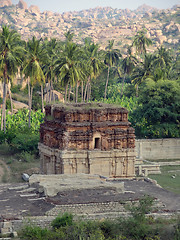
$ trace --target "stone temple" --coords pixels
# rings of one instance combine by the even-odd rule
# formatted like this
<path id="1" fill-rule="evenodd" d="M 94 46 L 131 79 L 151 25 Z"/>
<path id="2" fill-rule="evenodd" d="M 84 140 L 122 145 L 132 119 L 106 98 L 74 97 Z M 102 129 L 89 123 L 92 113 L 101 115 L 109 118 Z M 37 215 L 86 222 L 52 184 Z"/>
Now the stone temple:
<path id="1" fill-rule="evenodd" d="M 41 163 L 41 174 L 73 174 L 77 173 L 94 174 L 115 178 L 131 178 L 135 176 L 135 137 L 134 130 L 128 120 L 128 111 L 124 108 L 112 105 L 98 103 L 94 104 L 88 103 L 90 104 L 66 104 L 48 105 L 44 108 L 46 113 L 44 122 L 40 128 L 40 139 L 39 148 Z"/>

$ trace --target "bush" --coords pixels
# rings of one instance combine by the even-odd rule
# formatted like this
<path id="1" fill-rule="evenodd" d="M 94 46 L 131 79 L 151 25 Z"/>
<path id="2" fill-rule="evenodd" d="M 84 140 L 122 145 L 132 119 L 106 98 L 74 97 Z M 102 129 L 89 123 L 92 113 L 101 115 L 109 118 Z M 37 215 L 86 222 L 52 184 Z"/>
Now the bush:
<path id="1" fill-rule="evenodd" d="M 11 143 L 12 139 L 17 135 L 12 131 L 13 132 L 6 132 L 5 135 L 3 131 L 0 131 L 0 144 L 7 142 L 7 143 Z"/>
<path id="2" fill-rule="evenodd" d="M 99 224 L 99 226 L 105 237 L 105 239 L 108 239 L 110 237 L 116 238 L 117 236 L 121 235 L 121 232 L 119 231 L 120 229 L 119 230 L 119 225 L 116 221 L 108 220 L 103 220 L 105 221 L 101 221 Z"/>
<path id="3" fill-rule="evenodd" d="M 133 111 L 132 123 L 136 130 L 136 136 L 144 138 L 151 138 L 180 137 L 180 85 L 178 81 L 174 80 L 160 80 L 156 82 L 150 79 L 145 81 L 141 86 L 140 93 L 140 97 L 138 98 L 138 102 L 139 106 Z"/>
<path id="4" fill-rule="evenodd" d="M 52 222 L 51 225 L 53 228 L 54 229 L 59 229 L 61 227 L 67 226 L 71 226 L 73 223 L 73 215 L 68 213 L 66 213 L 61 216 L 56 217 Z"/>
<path id="5" fill-rule="evenodd" d="M 29 226 L 24 227 L 20 232 L 19 234 L 21 239 L 32 240 L 44 240 L 48 239 L 47 236 L 49 232 L 50 231 L 46 229 L 42 229 L 41 227 L 36 226 L 32 226 L 28 225 Z"/>
<path id="6" fill-rule="evenodd" d="M 177 223 L 174 228 L 175 228 L 175 235 L 174 233 L 175 237 L 174 235 L 174 240 L 179 240 L 180 238 L 180 215 L 177 221 Z"/>
<path id="7" fill-rule="evenodd" d="M 24 162 L 31 162 L 34 158 L 35 160 L 35 158 L 34 154 L 27 152 L 24 151 L 16 154 L 15 153 L 15 158 Z"/>
<path id="8" fill-rule="evenodd" d="M 11 92 L 14 93 L 19 93 L 22 86 L 20 85 L 12 85 L 11 88 Z"/>
<path id="9" fill-rule="evenodd" d="M 39 134 L 32 133 L 28 133 L 28 132 L 26 133 L 20 133 L 15 136 L 12 140 L 10 144 L 11 150 L 11 151 L 15 153 L 18 152 L 27 152 L 36 154 L 38 150 L 37 151 L 39 139 Z"/>
<path id="10" fill-rule="evenodd" d="M 130 206 L 129 204 L 127 207 L 131 214 L 131 217 L 124 219 L 120 218 L 119 220 L 119 224 L 121 232 L 128 238 L 136 240 L 145 239 L 150 236 L 151 236 L 152 239 L 157 239 L 155 238 L 155 231 L 154 231 L 149 223 L 147 217 L 146 219 L 146 214 L 150 212 L 152 208 L 153 200 L 152 198 L 148 196 L 144 196 L 143 198 L 139 200 L 139 203 L 135 203 Z"/>

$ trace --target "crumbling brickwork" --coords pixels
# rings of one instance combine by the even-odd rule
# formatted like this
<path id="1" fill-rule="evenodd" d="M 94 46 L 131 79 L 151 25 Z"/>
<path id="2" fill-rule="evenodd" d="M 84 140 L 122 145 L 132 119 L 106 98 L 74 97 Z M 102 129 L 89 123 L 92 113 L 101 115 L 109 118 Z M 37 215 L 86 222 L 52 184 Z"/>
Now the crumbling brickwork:
<path id="1" fill-rule="evenodd" d="M 111 105 L 96 103 L 98 104 L 72 104 L 50 105 L 46 106 L 46 113 L 45 122 L 41 125 L 40 132 L 40 142 L 39 147 L 41 159 L 41 171 L 45 174 L 61 174 L 65 173 L 69 174 L 76 173 L 87 173 L 104 175 L 110 177 L 134 177 L 135 147 L 135 139 L 134 130 L 128 121 L 128 111 L 123 108 Z"/>

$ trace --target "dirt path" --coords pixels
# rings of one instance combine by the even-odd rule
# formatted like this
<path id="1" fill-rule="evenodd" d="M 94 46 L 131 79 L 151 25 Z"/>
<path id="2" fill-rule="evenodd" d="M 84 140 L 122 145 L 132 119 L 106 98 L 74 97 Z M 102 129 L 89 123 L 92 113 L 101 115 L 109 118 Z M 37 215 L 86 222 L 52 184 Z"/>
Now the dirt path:
<path id="1" fill-rule="evenodd" d="M 1 159 L 0 160 L 0 183 L 4 182 L 8 182 L 8 181 L 10 178 L 10 174 L 11 172 L 9 168 L 5 162 Z"/>

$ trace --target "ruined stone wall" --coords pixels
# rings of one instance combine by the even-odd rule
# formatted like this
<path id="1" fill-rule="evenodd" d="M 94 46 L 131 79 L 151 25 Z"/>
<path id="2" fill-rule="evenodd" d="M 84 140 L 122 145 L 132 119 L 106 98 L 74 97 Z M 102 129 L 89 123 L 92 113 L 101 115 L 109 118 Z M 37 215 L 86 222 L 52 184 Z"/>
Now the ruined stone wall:
<path id="1" fill-rule="evenodd" d="M 72 204 L 55 206 L 53 209 L 48 212 L 47 212 L 46 216 L 42 216 L 26 217 L 20 220 L 15 220 L 11 221 L 13 229 L 13 231 L 17 231 L 21 229 L 23 226 L 27 226 L 29 224 L 33 225 L 32 224 L 45 228 L 51 228 L 51 222 L 60 214 L 62 214 L 66 212 L 71 213 L 74 215 L 74 220 L 78 220 L 80 216 L 81 217 L 85 220 L 117 219 L 119 217 L 127 217 L 129 216 L 129 212 L 125 209 L 125 205 L 131 203 L 131 201 L 127 201 L 122 203 L 120 202 L 112 202 L 81 204 Z M 157 218 L 170 219 L 176 216 L 176 213 L 168 212 L 169 213 L 160 212 L 158 213 L 154 213 L 148 214 L 151 216 L 156 219 Z M 158 203 L 155 205 L 155 209 L 157 204 L 158 207 Z"/>
<path id="2" fill-rule="evenodd" d="M 180 139 L 176 138 L 172 138 L 170 139 L 137 139 L 136 142 L 136 147 L 137 157 L 138 159 L 149 160 L 168 159 L 180 159 Z"/>

